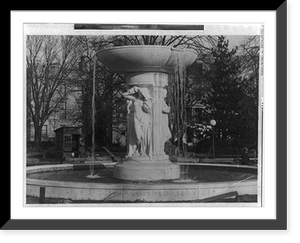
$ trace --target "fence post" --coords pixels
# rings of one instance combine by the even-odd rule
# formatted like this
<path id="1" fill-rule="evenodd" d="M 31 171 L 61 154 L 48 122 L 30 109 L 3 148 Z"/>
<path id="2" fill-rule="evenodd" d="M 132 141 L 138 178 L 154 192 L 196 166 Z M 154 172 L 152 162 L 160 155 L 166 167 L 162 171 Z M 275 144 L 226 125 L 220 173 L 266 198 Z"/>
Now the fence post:
<path id="1" fill-rule="evenodd" d="M 45 202 L 45 187 L 40 187 L 39 203 L 40 204 L 44 204 Z"/>

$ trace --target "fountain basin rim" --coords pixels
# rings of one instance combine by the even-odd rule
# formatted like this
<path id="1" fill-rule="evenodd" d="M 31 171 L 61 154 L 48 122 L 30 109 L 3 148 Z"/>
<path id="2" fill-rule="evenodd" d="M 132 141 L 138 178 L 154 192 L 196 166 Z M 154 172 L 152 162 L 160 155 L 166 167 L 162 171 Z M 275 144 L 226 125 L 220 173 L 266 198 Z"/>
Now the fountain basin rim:
<path id="1" fill-rule="evenodd" d="M 85 165 L 87 166 L 93 164 L 88 162 L 87 163 L 81 164 L 70 164 L 68 163 L 64 164 L 48 165 L 39 165 L 26 167 L 26 172 L 27 174 L 31 173 L 44 172 L 54 170 L 73 170 L 75 166 L 80 166 Z M 237 165 L 227 164 L 218 164 L 198 163 L 189 163 L 183 162 L 185 163 L 177 162 L 173 162 L 174 164 L 183 165 L 201 166 L 210 167 L 226 167 L 251 169 L 257 170 L 259 168 L 256 166 Z M 108 163 L 102 162 L 93 163 L 96 165 L 102 165 L 108 168 L 118 164 L 118 162 L 106 162 Z"/>
<path id="2" fill-rule="evenodd" d="M 182 53 L 182 60 L 183 64 L 187 67 L 191 65 L 196 61 L 197 57 L 197 53 L 193 50 L 189 49 L 185 49 L 173 48 L 169 46 L 149 45 L 130 45 L 126 46 L 120 46 L 107 48 L 99 51 L 95 54 L 101 62 L 112 71 L 118 73 L 122 74 L 135 73 L 147 73 L 151 72 L 158 73 L 165 73 L 170 74 L 174 72 L 174 66 L 176 62 L 177 58 L 175 53 Z"/>
<path id="3" fill-rule="evenodd" d="M 97 55 L 104 52 L 108 52 L 116 50 L 127 49 L 163 49 L 174 51 L 190 52 L 196 55 L 197 55 L 197 53 L 196 51 L 192 49 L 182 48 L 175 48 L 170 46 L 152 45 L 125 45 L 123 46 L 117 46 L 113 47 L 105 48 L 97 52 L 96 55 Z"/>
<path id="4" fill-rule="evenodd" d="M 172 183 L 158 184 L 151 184 L 147 185 L 145 184 L 123 183 L 114 184 L 112 183 L 105 183 L 83 182 L 71 182 L 61 181 L 47 180 L 35 179 L 27 178 L 27 185 L 46 186 L 51 186 L 63 188 L 67 187 L 71 188 L 84 189 L 117 189 L 121 190 L 126 189 L 144 189 L 148 186 L 155 190 L 163 190 L 165 186 L 169 189 L 178 189 L 178 190 L 190 188 L 197 188 L 197 189 L 201 188 L 200 186 L 206 187 L 207 185 L 212 186 L 221 187 L 225 185 L 232 185 L 237 183 L 237 181 L 212 182 L 199 182 L 179 183 L 181 182 L 170 184 Z M 249 179 L 241 182 L 239 186 L 242 186 L 246 184 L 252 184 L 258 180 L 256 179 Z"/>

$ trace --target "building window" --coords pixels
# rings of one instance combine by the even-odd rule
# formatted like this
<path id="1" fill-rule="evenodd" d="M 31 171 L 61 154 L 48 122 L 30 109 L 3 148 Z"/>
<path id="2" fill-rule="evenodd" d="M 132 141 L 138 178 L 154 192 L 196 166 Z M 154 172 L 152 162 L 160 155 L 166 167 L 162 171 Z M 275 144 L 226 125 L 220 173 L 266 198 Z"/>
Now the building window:
<path id="1" fill-rule="evenodd" d="M 64 150 L 68 151 L 72 149 L 72 135 L 68 134 L 65 134 L 64 137 Z"/>
<path id="2" fill-rule="evenodd" d="M 67 114 L 66 103 L 67 102 L 61 102 L 60 106 L 61 110 L 60 108 L 60 114 L 59 118 L 62 119 L 66 119 Z"/>

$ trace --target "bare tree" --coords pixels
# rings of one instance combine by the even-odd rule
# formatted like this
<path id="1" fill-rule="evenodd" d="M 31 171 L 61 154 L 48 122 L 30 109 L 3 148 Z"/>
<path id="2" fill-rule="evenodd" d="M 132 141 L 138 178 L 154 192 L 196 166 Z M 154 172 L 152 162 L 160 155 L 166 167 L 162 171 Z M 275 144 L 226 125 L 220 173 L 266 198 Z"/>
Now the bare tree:
<path id="1" fill-rule="evenodd" d="M 78 59 L 78 55 L 76 47 L 78 46 L 77 40 L 72 36 L 27 36 L 26 43 L 26 62 L 27 66 L 26 70 L 27 84 L 27 117 L 33 122 L 34 128 L 34 144 L 36 148 L 41 140 L 41 134 L 42 128 L 45 122 L 52 114 L 60 109 L 60 104 L 66 99 L 65 95 L 70 89 L 74 88 L 74 85 L 70 84 L 68 80 L 72 74 L 76 63 Z"/>
<path id="2" fill-rule="evenodd" d="M 241 45 L 241 61 L 242 69 L 241 67 L 243 79 L 243 84 L 248 86 L 246 90 L 248 94 L 252 96 L 258 91 L 259 69 L 260 43 L 260 36 L 256 35 L 254 36 L 250 36 L 245 38 L 244 42 Z"/>
<path id="3" fill-rule="evenodd" d="M 112 142 L 113 131 L 116 131 L 118 121 L 126 119 L 124 118 L 117 119 L 115 114 L 120 113 L 125 102 L 120 93 L 125 91 L 125 81 L 122 76 L 111 71 L 95 58 L 97 52 L 106 47 L 114 46 L 116 40 L 114 37 L 97 35 L 99 36 L 76 36 L 80 44 L 81 56 L 78 68 L 79 81 L 83 87 L 82 102 L 82 113 L 83 133 L 85 140 L 86 148 L 90 148 L 92 145 L 92 135 L 93 129 L 95 134 L 95 143 L 96 147 L 103 145 L 109 147 Z M 95 114 L 93 114 L 92 106 L 93 88 L 93 83 L 94 73 L 95 75 Z M 95 116 L 95 123 L 93 128 L 92 119 L 91 119 L 93 115 Z M 95 67 L 96 69 L 95 73 L 93 72 Z"/>

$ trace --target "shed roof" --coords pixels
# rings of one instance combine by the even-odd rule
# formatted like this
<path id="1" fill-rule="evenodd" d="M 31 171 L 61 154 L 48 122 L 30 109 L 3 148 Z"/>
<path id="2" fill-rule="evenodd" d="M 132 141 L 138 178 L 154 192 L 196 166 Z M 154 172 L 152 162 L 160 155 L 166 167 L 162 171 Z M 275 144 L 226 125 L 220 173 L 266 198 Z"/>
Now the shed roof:
<path id="1" fill-rule="evenodd" d="M 54 132 L 59 132 L 57 131 L 64 130 L 66 132 L 73 132 L 82 128 L 81 126 L 79 127 L 64 126 L 61 127 L 56 129 L 55 128 Z"/>

